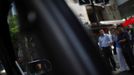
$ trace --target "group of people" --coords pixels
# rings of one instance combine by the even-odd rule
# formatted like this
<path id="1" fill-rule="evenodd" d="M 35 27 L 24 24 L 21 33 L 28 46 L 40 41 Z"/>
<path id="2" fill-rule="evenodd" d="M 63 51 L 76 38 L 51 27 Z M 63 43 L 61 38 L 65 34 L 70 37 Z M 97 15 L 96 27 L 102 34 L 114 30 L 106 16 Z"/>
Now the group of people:
<path id="1" fill-rule="evenodd" d="M 98 39 L 98 44 L 102 52 L 105 59 L 106 63 L 109 67 L 112 70 L 116 71 L 117 69 L 117 65 L 113 56 L 114 55 L 118 56 L 117 57 L 118 62 L 119 66 L 119 70 L 122 71 L 128 71 L 126 70 L 134 71 L 134 62 L 133 57 L 134 59 L 133 50 L 133 46 L 132 42 L 133 42 L 131 38 L 132 38 L 129 33 L 129 30 L 125 30 L 125 29 L 121 27 L 117 27 L 117 28 L 111 30 L 111 34 L 105 33 L 103 29 L 102 29 L 99 31 L 100 35 Z M 111 48 L 113 45 L 113 49 Z"/>

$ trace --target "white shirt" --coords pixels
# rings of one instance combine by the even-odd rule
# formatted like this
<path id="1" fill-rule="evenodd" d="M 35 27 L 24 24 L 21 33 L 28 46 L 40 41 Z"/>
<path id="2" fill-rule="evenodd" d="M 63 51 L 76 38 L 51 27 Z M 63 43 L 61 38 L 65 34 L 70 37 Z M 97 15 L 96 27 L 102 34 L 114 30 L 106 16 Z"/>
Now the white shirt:
<path id="1" fill-rule="evenodd" d="M 106 47 L 110 46 L 111 41 L 112 43 L 112 38 L 109 38 L 111 37 L 107 34 L 102 35 L 100 36 L 98 41 L 100 42 L 98 42 L 100 47 L 103 48 L 101 47 Z"/>

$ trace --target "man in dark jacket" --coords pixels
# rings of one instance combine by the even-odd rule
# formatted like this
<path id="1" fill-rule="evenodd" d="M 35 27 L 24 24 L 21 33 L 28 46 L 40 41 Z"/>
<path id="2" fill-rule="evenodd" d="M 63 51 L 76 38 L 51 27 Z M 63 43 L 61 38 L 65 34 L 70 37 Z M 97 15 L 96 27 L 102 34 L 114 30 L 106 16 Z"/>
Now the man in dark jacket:
<path id="1" fill-rule="evenodd" d="M 131 45 L 129 44 L 131 44 L 130 41 L 128 33 L 123 30 L 123 28 L 119 27 L 118 29 L 119 33 L 118 40 L 122 49 L 122 52 L 126 61 L 126 63 L 127 63 L 129 68 L 131 69 L 129 70 L 134 70 L 133 66 L 134 64 L 133 58 L 134 58 L 133 54 L 132 53 Z"/>

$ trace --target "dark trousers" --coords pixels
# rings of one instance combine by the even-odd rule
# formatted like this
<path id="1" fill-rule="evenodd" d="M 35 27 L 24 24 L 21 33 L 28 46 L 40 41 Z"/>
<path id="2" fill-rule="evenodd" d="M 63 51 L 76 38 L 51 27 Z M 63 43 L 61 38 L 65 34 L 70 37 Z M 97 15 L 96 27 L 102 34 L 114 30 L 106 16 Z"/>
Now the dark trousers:
<path id="1" fill-rule="evenodd" d="M 132 40 L 130 40 L 130 45 L 131 49 L 133 49 L 134 41 Z"/>
<path id="2" fill-rule="evenodd" d="M 112 70 L 115 70 L 116 66 L 115 60 L 114 60 L 111 47 L 103 47 L 102 49 L 106 63 Z"/>
<path id="3" fill-rule="evenodd" d="M 129 46 L 124 46 L 126 47 L 122 48 L 122 52 L 126 61 L 126 63 L 127 63 L 129 68 L 130 68 L 131 71 L 133 68 L 132 66 L 134 66 L 134 58 L 131 47 L 130 48 L 130 44 Z"/>

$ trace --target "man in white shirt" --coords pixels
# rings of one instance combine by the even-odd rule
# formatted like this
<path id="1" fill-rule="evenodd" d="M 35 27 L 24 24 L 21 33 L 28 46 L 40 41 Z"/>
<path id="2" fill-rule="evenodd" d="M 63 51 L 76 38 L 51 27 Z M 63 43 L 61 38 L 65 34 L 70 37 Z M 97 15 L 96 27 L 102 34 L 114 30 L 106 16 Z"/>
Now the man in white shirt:
<path id="1" fill-rule="evenodd" d="M 105 60 L 107 65 L 113 70 L 115 71 L 116 69 L 116 64 L 113 57 L 112 52 L 112 50 L 110 46 L 112 45 L 112 40 L 108 34 L 105 34 L 104 30 L 101 29 L 99 32 L 100 32 L 100 35 L 98 40 L 99 46 L 101 49 L 104 55 Z M 112 63 L 112 67 L 111 65 Z"/>

